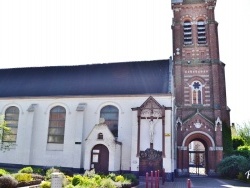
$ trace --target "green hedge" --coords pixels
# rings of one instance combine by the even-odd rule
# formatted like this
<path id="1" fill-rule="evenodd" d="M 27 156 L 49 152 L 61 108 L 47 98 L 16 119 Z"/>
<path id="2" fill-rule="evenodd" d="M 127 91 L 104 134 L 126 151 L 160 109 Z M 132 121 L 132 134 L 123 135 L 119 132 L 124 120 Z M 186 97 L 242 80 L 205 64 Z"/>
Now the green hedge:
<path id="1" fill-rule="evenodd" d="M 240 173 L 240 172 L 244 173 L 250 169 L 250 167 L 249 162 L 246 157 L 238 155 L 231 155 L 233 156 L 226 157 L 220 162 L 217 168 L 217 172 L 223 177 L 230 178 L 237 178 L 237 175 L 241 174 Z"/>

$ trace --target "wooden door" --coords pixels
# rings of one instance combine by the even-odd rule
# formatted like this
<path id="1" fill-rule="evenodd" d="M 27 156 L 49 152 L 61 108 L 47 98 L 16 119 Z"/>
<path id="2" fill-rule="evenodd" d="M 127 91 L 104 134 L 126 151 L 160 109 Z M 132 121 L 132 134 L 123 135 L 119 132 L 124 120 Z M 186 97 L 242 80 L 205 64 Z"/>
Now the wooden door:
<path id="1" fill-rule="evenodd" d="M 91 154 L 91 169 L 93 169 L 94 168 L 96 173 L 100 173 L 107 174 L 109 171 L 108 166 L 109 168 L 109 153 L 108 149 L 105 145 L 99 144 L 93 147 Z"/>
<path id="2" fill-rule="evenodd" d="M 145 176 L 147 172 L 150 173 L 152 171 L 158 171 L 158 169 L 161 173 L 162 169 L 162 153 L 161 151 L 157 151 L 153 149 L 148 149 L 144 151 L 140 151 L 139 171 L 139 173 L 140 176 Z"/>

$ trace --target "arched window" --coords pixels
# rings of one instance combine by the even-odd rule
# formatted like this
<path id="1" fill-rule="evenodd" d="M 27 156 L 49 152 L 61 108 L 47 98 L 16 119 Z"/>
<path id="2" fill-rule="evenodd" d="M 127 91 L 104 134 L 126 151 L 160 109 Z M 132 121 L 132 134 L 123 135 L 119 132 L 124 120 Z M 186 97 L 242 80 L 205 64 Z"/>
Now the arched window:
<path id="1" fill-rule="evenodd" d="M 47 142 L 49 143 L 53 143 L 62 144 L 64 143 L 64 135 L 65 127 L 66 109 L 61 106 L 57 106 L 53 108 L 50 111 L 49 123 L 48 136 Z"/>
<path id="2" fill-rule="evenodd" d="M 114 137 L 118 137 L 118 122 L 119 110 L 114 106 L 109 105 L 104 107 L 101 110 L 100 114 L 100 118 L 104 118 L 105 120 L 105 124 L 107 124 L 112 133 L 113 133 Z"/>
<path id="3" fill-rule="evenodd" d="M 5 119 L 7 127 L 8 127 L 12 130 L 8 131 L 3 131 L 3 142 L 16 142 L 17 136 L 18 125 L 19 117 L 19 109 L 17 107 L 13 106 L 12 106 L 8 108 L 7 108 L 5 112 Z"/>
<path id="4" fill-rule="evenodd" d="M 198 44 L 206 44 L 206 33 L 205 22 L 203 20 L 199 20 L 197 23 L 197 32 L 198 40 Z"/>
<path id="5" fill-rule="evenodd" d="M 191 45 L 192 43 L 192 26 L 190 21 L 185 21 L 183 25 L 183 29 L 184 37 L 183 35 L 184 39 L 184 45 Z"/>
<path id="6" fill-rule="evenodd" d="M 194 81 L 191 86 L 192 90 L 192 104 L 202 104 L 202 84 L 198 81 Z"/>

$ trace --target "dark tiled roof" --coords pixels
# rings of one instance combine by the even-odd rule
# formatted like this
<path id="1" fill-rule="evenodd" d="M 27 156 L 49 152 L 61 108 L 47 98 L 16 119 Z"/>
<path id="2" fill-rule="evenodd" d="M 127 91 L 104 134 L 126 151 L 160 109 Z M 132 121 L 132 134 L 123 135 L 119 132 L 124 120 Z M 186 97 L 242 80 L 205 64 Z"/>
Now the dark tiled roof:
<path id="1" fill-rule="evenodd" d="M 169 60 L 154 60 L 156 61 L 124 62 L 120 63 L 98 64 L 71 66 L 40 67 L 26 68 L 0 69 L 0 97 L 52 96 L 96 95 L 115 95 L 138 94 L 156 94 L 169 93 Z"/>
<path id="2" fill-rule="evenodd" d="M 205 0 L 184 0 L 183 3 L 184 4 L 192 4 L 201 3 L 205 3 Z"/>

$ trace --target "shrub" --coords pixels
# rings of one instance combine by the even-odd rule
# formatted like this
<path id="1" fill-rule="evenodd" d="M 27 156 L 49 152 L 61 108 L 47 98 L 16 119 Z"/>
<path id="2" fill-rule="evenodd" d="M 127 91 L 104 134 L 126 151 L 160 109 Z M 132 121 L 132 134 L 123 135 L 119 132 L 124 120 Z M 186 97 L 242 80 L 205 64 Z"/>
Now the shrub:
<path id="1" fill-rule="evenodd" d="M 236 149 L 240 146 L 244 146 L 245 144 L 244 139 L 242 137 L 236 136 L 232 138 L 233 148 L 234 150 L 238 150 Z"/>
<path id="2" fill-rule="evenodd" d="M 107 179 L 102 179 L 102 181 L 100 183 L 100 188 L 116 188 L 116 187 L 113 180 L 109 178 L 105 178 Z"/>
<path id="3" fill-rule="evenodd" d="M 21 181 L 25 182 L 29 182 L 33 180 L 32 177 L 32 175 L 27 173 L 19 173 L 14 175 L 15 179 L 19 182 L 23 182 Z"/>
<path id="4" fill-rule="evenodd" d="M 76 187 L 71 184 L 68 185 L 64 188 L 74 188 Z"/>
<path id="5" fill-rule="evenodd" d="M 82 181 L 82 183 L 80 185 L 85 188 L 91 188 L 98 187 L 97 183 L 96 183 L 94 178 L 90 178 L 85 176 L 81 177 L 83 178 Z"/>
<path id="6" fill-rule="evenodd" d="M 232 155 L 238 155 L 243 156 L 248 159 L 250 158 L 250 150 L 248 150 L 242 149 L 244 148 L 246 147 L 244 146 L 241 146 L 237 148 L 241 150 L 236 150 L 232 152 Z M 241 147 L 242 147 L 244 147 L 242 148 Z"/>
<path id="7" fill-rule="evenodd" d="M 122 188 L 131 188 L 131 181 L 126 179 L 122 182 Z"/>
<path id="8" fill-rule="evenodd" d="M 134 174 L 123 174 L 123 177 L 128 180 L 130 180 L 130 181 L 133 187 L 134 186 L 135 186 L 139 184 L 139 182 L 137 178 Z"/>
<path id="9" fill-rule="evenodd" d="M 96 174 L 94 177 L 95 182 L 99 185 L 102 179 L 100 175 Z"/>
<path id="10" fill-rule="evenodd" d="M 82 183 L 83 179 L 84 178 L 80 175 L 77 175 L 73 176 L 73 178 L 71 182 L 71 184 L 75 186 Z"/>
<path id="11" fill-rule="evenodd" d="M 217 168 L 218 172 L 222 177 L 235 178 L 241 172 L 247 172 L 245 171 L 249 170 L 249 166 L 248 161 L 245 157 L 241 156 L 232 155 L 232 156 L 227 157 L 222 160 L 219 164 Z"/>
<path id="12" fill-rule="evenodd" d="M 74 177 L 68 176 L 66 174 L 65 178 L 68 184 L 72 182 L 73 178 Z"/>
<path id="13" fill-rule="evenodd" d="M 106 177 L 112 179 L 114 181 L 115 181 L 116 175 L 115 173 L 111 173 Z"/>
<path id="14" fill-rule="evenodd" d="M 241 172 L 240 172 L 238 176 L 237 174 L 237 178 L 240 180 L 247 181 L 245 182 L 250 182 L 250 179 L 247 179 L 247 175 L 245 173 Z"/>
<path id="15" fill-rule="evenodd" d="M 40 183 L 40 188 L 51 188 L 51 182 L 47 181 L 42 181 L 41 185 Z"/>
<path id="16" fill-rule="evenodd" d="M 0 176 L 2 176 L 8 174 L 9 174 L 6 170 L 2 169 L 0 169 Z"/>
<path id="17" fill-rule="evenodd" d="M 8 175 L 3 175 L 5 176 L 1 176 L 0 179 L 0 188 L 16 188 L 17 182 L 18 184 L 17 180 L 15 180 L 12 176 Z"/>
<path id="18" fill-rule="evenodd" d="M 83 176 L 89 177 L 91 177 L 89 178 L 94 177 L 95 173 L 95 169 L 93 169 L 89 171 L 87 170 L 86 170 Z"/>
<path id="19" fill-rule="evenodd" d="M 42 175 L 46 175 L 44 174 L 46 173 L 44 169 L 40 168 L 33 168 L 33 173 Z"/>
<path id="20" fill-rule="evenodd" d="M 19 173 L 29 173 L 29 174 L 33 173 L 33 171 L 32 167 L 24 167 L 26 168 L 22 168 L 22 169 L 17 172 Z"/>
<path id="21" fill-rule="evenodd" d="M 236 149 L 239 151 L 250 151 L 250 146 L 240 146 Z"/>
<path id="22" fill-rule="evenodd" d="M 118 175 L 117 177 L 116 175 L 115 181 L 118 182 L 123 182 L 124 181 L 124 177 L 122 175 Z"/>

